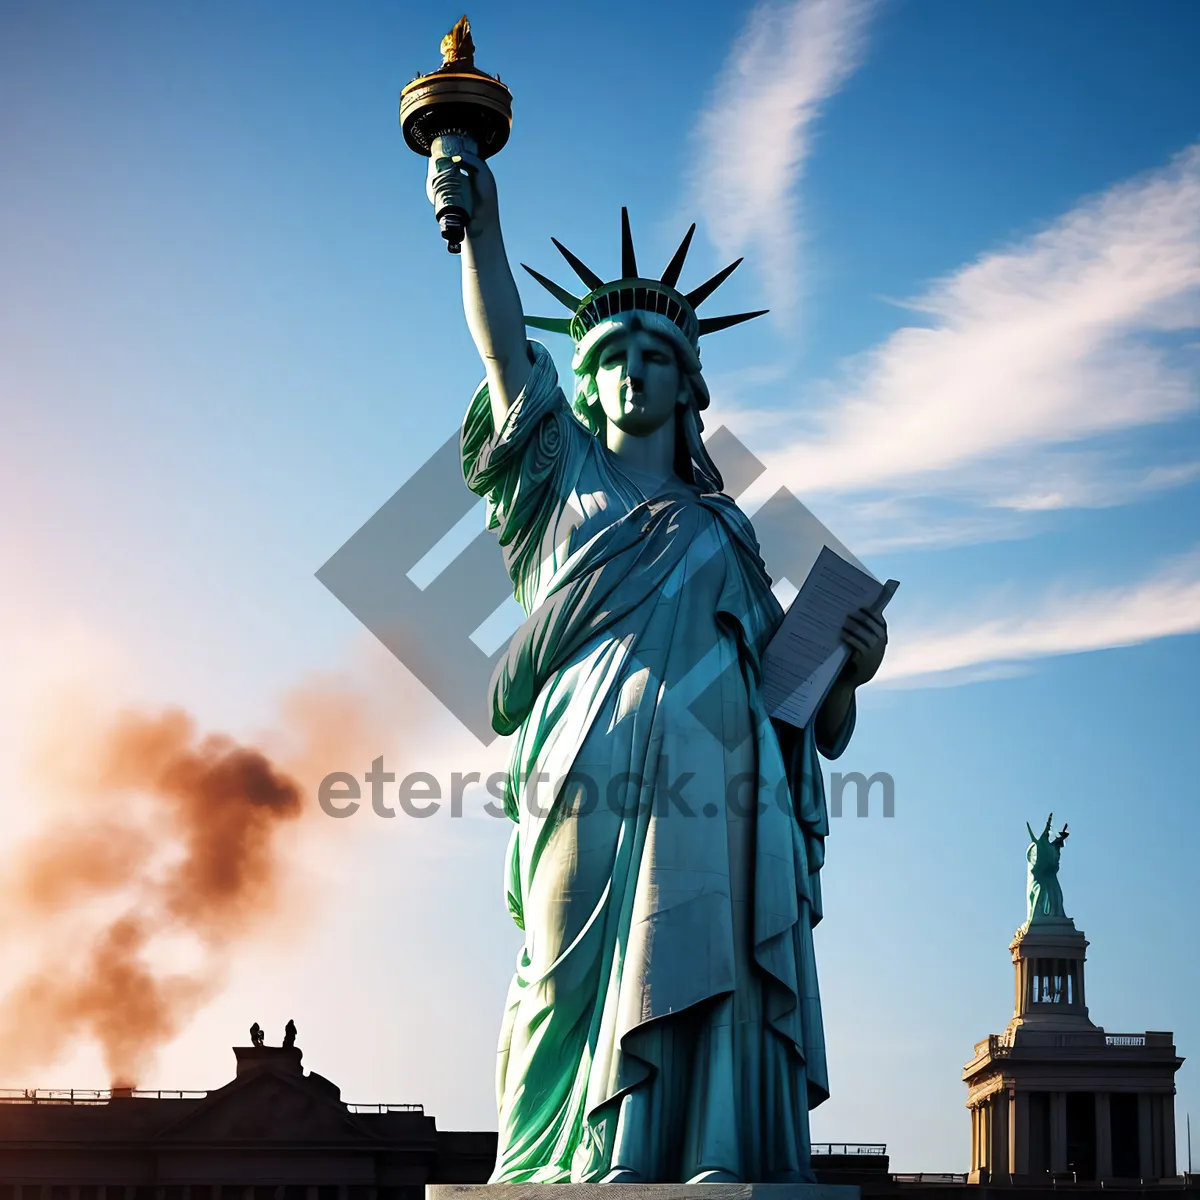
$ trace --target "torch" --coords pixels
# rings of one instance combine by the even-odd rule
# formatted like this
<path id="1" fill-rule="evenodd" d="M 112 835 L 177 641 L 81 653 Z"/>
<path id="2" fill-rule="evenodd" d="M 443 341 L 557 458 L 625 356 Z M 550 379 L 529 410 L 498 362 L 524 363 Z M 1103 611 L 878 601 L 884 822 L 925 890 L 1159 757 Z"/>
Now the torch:
<path id="1" fill-rule="evenodd" d="M 470 214 L 471 194 L 469 178 L 463 169 L 451 170 L 465 152 L 487 159 L 507 143 L 511 127 L 511 93 L 501 81 L 474 66 L 474 46 L 467 17 L 463 16 L 441 42 L 442 66 L 430 74 L 416 78 L 402 89 L 399 116 L 404 140 L 413 151 L 435 160 L 434 211 L 449 253 L 459 253 Z"/>

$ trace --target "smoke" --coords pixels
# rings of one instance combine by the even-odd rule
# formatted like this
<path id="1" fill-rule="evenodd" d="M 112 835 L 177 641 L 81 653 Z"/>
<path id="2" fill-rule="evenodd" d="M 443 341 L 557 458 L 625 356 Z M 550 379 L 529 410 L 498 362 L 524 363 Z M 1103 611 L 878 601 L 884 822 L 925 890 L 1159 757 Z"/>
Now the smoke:
<path id="1" fill-rule="evenodd" d="M 33 950 L 31 961 L 0 1003 L 0 1056 L 10 1072 L 54 1061 L 81 1039 L 100 1045 L 114 1086 L 133 1086 L 149 1066 L 158 1047 L 176 1036 L 196 1010 L 222 987 L 229 946 L 265 922 L 276 911 L 288 862 L 281 836 L 304 812 L 302 783 L 259 750 L 220 735 L 201 735 L 189 714 L 175 708 L 156 715 L 124 713 L 86 735 L 91 765 L 65 771 L 59 801 L 48 812 L 52 820 L 19 846 L 6 878 L 5 931 Z"/>
<path id="2" fill-rule="evenodd" d="M 23 762 L 24 773 L 0 793 L 0 1068 L 13 1085 L 26 1086 L 32 1072 L 59 1062 L 86 1045 L 100 1048 L 113 1086 L 134 1087 L 151 1073 L 159 1050 L 180 1036 L 199 1010 L 240 979 L 244 960 L 257 974 L 265 951 L 302 943 L 325 913 L 329 891 L 345 887 L 345 856 L 389 827 L 375 820 L 332 821 L 321 813 L 316 799 L 319 781 L 332 770 L 361 774 L 379 754 L 395 769 L 493 769 L 505 752 L 498 742 L 482 754 L 470 734 L 434 705 L 420 683 L 372 640 L 351 645 L 338 668 L 308 674 L 280 696 L 267 728 L 241 739 L 207 733 L 181 708 L 113 710 L 114 681 L 137 676 L 128 657 L 90 630 L 50 629 L 33 638 L 22 669 L 0 673 L 0 769 L 6 756 Z M 429 823 L 393 823 L 390 836 L 430 836 Z"/>

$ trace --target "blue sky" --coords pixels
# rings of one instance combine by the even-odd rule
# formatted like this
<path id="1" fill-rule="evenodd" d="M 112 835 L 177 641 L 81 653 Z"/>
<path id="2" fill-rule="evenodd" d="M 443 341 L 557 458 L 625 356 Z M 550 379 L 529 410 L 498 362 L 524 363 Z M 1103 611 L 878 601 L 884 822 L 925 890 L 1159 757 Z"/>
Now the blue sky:
<path id="1" fill-rule="evenodd" d="M 501 74 L 515 95 L 513 139 L 495 163 L 509 254 L 567 282 L 547 235 L 555 234 L 604 276 L 617 270 L 619 206 L 628 204 L 642 261 L 665 263 L 689 220 L 701 223 L 684 284 L 746 255 L 716 303 L 722 312 L 770 306 L 772 317 L 712 338 L 704 351 L 713 412 L 769 465 L 764 484 L 789 486 L 876 570 L 904 581 L 889 612 L 893 645 L 842 767 L 895 776 L 896 817 L 835 820 L 825 869 L 826 920 L 817 933 L 834 1097 L 813 1115 L 817 1139 L 888 1141 L 897 1169 L 965 1170 L 970 1143 L 960 1066 L 1011 1014 L 1009 939 L 1024 915 L 1024 826 L 1052 810 L 1073 829 L 1061 875 L 1069 911 L 1090 937 L 1090 1013 L 1110 1030 L 1173 1029 L 1182 1055 L 1177 1113 L 1200 1112 L 1197 833 L 1196 669 L 1200 668 L 1200 420 L 1200 96 L 1191 69 L 1200 11 L 1186 3 L 982 6 L 946 2 L 717 4 L 502 5 L 471 8 L 480 65 Z M 9 4 L 0 11 L 0 802 L 9 841 L 56 818 L 55 776 L 29 769 L 30 750 L 49 714 L 62 758 L 77 752 L 62 689 L 100 706 L 182 704 L 208 729 L 287 741 L 295 698 L 347 687 L 364 711 L 353 737 L 301 754 L 307 771 L 365 770 L 376 753 L 407 770 L 468 770 L 489 757 L 369 638 L 312 574 L 454 430 L 481 371 L 461 317 L 458 272 L 436 237 L 419 162 L 402 144 L 396 114 L 399 87 L 437 61 L 437 40 L 461 13 L 445 5 Z M 315 816 L 297 839 L 293 912 L 230 952 L 223 989 L 160 1054 L 147 1087 L 219 1086 L 252 1019 L 272 1029 L 294 1016 L 308 1063 L 355 1100 L 423 1101 L 444 1127 L 491 1127 L 494 1038 L 518 937 L 504 912 L 499 875 L 506 829 L 487 818 L 382 821 L 365 811 L 342 823 Z M 0 1086 L 104 1085 L 101 1059 L 85 1045 L 18 1078 L 0 1064 Z"/>

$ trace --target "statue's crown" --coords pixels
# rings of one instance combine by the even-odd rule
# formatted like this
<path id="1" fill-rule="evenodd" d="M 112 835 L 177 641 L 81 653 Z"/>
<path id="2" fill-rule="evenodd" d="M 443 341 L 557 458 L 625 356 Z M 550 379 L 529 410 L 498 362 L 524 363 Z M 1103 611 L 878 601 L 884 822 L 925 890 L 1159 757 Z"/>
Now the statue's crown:
<path id="1" fill-rule="evenodd" d="M 741 262 L 741 257 L 687 294 L 675 288 L 697 225 L 693 223 L 659 279 L 644 278 L 638 272 L 627 208 L 622 207 L 622 249 L 621 278 L 608 282 L 604 281 L 556 239 L 551 239 L 589 291 L 582 297 L 577 297 L 535 270 L 522 263 L 525 270 L 573 313 L 569 318 L 525 316 L 526 325 L 551 332 L 569 334 L 577 344 L 597 325 L 622 313 L 637 311 L 657 313 L 674 324 L 694 350 L 700 337 L 763 315 L 766 310 L 699 319 L 695 309 L 718 288 Z"/>

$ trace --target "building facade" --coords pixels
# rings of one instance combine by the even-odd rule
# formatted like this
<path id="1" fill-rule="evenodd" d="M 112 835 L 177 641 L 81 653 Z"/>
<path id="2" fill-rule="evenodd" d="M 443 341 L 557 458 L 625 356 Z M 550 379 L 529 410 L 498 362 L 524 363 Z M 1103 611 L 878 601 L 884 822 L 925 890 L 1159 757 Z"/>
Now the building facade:
<path id="1" fill-rule="evenodd" d="M 298 1047 L 235 1047 L 236 1076 L 229 1084 L 208 1093 L 80 1092 L 9 1093 L 0 1103 L 0 1200 L 422 1200 L 426 1182 L 486 1182 L 494 1163 L 496 1133 L 440 1131 L 420 1105 L 347 1105 L 335 1084 L 303 1067 Z"/>
<path id="2" fill-rule="evenodd" d="M 1015 970 L 1015 1011 L 1006 1029 L 976 1044 L 974 1056 L 963 1071 L 971 1117 L 971 1183 L 1014 1183 L 1103 1181 L 1111 1185 L 1124 1181 L 1151 1183 L 1176 1177 L 1175 1074 L 1184 1060 L 1177 1055 L 1171 1032 L 1110 1033 L 1089 1019 L 1084 970 L 1088 941 L 1068 917 L 1026 923 L 1009 946 Z"/>

